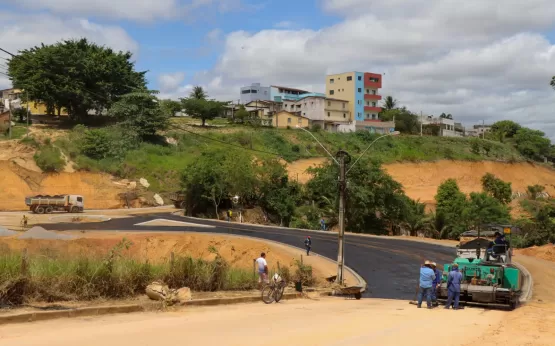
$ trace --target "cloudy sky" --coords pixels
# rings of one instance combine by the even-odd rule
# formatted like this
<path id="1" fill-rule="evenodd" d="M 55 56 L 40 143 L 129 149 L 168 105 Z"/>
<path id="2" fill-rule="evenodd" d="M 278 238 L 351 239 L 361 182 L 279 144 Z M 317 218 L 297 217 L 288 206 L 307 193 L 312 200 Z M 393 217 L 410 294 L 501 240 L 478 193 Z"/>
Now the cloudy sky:
<path id="1" fill-rule="evenodd" d="M 325 74 L 352 71 L 384 73 L 384 95 L 392 95 L 411 110 L 432 114 L 448 113 L 468 125 L 483 121 L 490 122 L 500 119 L 511 119 L 545 132 L 555 140 L 555 91 L 548 85 L 555 72 L 555 7 L 552 0 L 338 0 L 95 0 L 0 0 L 0 47 L 12 52 L 42 43 L 52 43 L 64 38 L 88 37 L 98 43 L 133 52 L 139 69 L 148 71 L 150 86 L 168 97 L 184 97 L 193 85 L 203 85 L 210 95 L 218 99 L 235 100 L 239 98 L 238 87 L 255 82 L 284 85 L 323 92 Z M 0 74 L 0 88 L 9 87 L 9 80 Z M 6 55 L 0 54 L 0 72 L 5 62 Z"/>

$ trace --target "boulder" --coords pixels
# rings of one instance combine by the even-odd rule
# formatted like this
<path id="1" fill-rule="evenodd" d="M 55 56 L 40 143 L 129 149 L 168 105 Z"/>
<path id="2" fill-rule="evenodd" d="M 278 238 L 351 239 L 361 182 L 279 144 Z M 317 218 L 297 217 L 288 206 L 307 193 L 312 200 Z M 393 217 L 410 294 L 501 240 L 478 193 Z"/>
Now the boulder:
<path id="1" fill-rule="evenodd" d="M 142 178 L 141 179 L 140 177 L 139 182 L 143 187 L 148 188 L 150 185 L 146 179 Z"/>
<path id="2" fill-rule="evenodd" d="M 164 204 L 164 202 L 162 198 L 159 194 L 155 194 L 153 197 L 155 201 L 158 205 L 163 206 Z"/>
<path id="3" fill-rule="evenodd" d="M 158 282 L 153 282 L 153 283 L 147 286 L 146 289 L 146 293 L 149 298 L 153 300 L 164 301 L 171 299 L 171 291 L 168 287 L 168 286 Z"/>
<path id="4" fill-rule="evenodd" d="M 191 301 L 192 299 L 192 294 L 190 288 L 186 287 L 182 287 L 184 288 L 181 288 L 176 291 L 175 298 L 178 302 L 182 303 L 184 302 Z"/>

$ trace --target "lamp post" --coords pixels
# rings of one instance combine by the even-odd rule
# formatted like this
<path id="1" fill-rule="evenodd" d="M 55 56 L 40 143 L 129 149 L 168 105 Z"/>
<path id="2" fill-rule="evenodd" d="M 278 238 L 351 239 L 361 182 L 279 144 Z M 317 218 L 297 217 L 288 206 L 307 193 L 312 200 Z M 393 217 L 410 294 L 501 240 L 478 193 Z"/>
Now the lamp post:
<path id="1" fill-rule="evenodd" d="M 348 173 L 371 147 L 375 142 L 385 137 L 396 136 L 401 133 L 398 131 L 394 131 L 379 137 L 369 144 L 368 146 L 348 169 L 346 171 L 346 167 L 352 157 L 345 151 L 340 149 L 337 153 L 335 158 L 311 132 L 297 125 L 296 128 L 300 129 L 310 134 L 315 140 L 325 151 L 329 156 L 339 167 L 339 222 L 338 243 L 337 272 L 336 283 L 341 284 L 343 283 L 343 278 L 344 260 L 345 256 L 344 251 L 345 216 L 345 202 L 346 180 L 346 176 Z"/>

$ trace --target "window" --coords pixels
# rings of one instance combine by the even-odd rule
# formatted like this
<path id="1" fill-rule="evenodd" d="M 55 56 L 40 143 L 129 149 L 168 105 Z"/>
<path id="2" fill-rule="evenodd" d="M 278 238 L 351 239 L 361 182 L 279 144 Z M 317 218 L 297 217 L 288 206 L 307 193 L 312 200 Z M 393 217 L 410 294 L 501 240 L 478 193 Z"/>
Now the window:
<path id="1" fill-rule="evenodd" d="M 330 84 L 334 84 L 334 79 L 330 79 Z"/>
<path id="2" fill-rule="evenodd" d="M 298 119 L 298 123 L 299 125 L 302 124 L 302 118 L 299 117 Z"/>
<path id="3" fill-rule="evenodd" d="M 288 118 L 288 119 L 287 123 L 290 124 L 291 124 L 291 118 Z"/>
<path id="4" fill-rule="evenodd" d="M 358 117 L 362 116 L 361 115 L 360 111 L 358 114 Z"/>
<path id="5" fill-rule="evenodd" d="M 342 105 L 343 110 L 344 109 L 346 108 L 346 104 L 344 102 Z"/>
<path id="6" fill-rule="evenodd" d="M 362 90 L 361 88 L 358 88 L 358 91 L 359 93 L 363 91 Z"/>
<path id="7" fill-rule="evenodd" d="M 369 119 L 370 118 L 370 114 L 366 114 L 366 118 Z"/>
<path id="8" fill-rule="evenodd" d="M 369 100 L 368 102 L 367 100 L 366 105 L 369 106 L 370 104 Z"/>
<path id="9" fill-rule="evenodd" d="M 256 94 L 257 92 L 257 90 L 251 90 L 251 93 Z"/>
<path id="10" fill-rule="evenodd" d="M 375 107 L 376 107 L 376 102 L 372 102 L 372 106 Z"/>
<path id="11" fill-rule="evenodd" d="M 376 90 L 372 90 L 372 94 L 375 95 L 376 95 Z"/>
<path id="12" fill-rule="evenodd" d="M 328 106 L 331 106 L 331 101 L 328 101 Z"/>
<path id="13" fill-rule="evenodd" d="M 83 198 L 81 197 L 77 197 L 77 202 L 83 202 Z"/>
<path id="14" fill-rule="evenodd" d="M 361 81 L 362 79 L 362 77 L 360 76 L 358 76 L 358 80 Z"/>
<path id="15" fill-rule="evenodd" d="M 343 113 L 343 117 L 346 118 L 346 113 Z"/>
<path id="16" fill-rule="evenodd" d="M 330 90 L 330 95 L 334 95 L 334 90 Z"/>
<path id="17" fill-rule="evenodd" d="M 327 113 L 328 117 L 332 116 L 331 115 L 330 112 Z"/>
<path id="18" fill-rule="evenodd" d="M 347 79 L 347 81 L 352 81 L 352 76 L 348 76 Z"/>
<path id="19" fill-rule="evenodd" d="M 242 94 L 250 94 L 251 91 L 249 90 L 244 90 L 243 89 Z"/>
<path id="20" fill-rule="evenodd" d="M 360 105 L 362 105 L 362 101 L 360 100 L 359 100 L 356 102 Z"/>

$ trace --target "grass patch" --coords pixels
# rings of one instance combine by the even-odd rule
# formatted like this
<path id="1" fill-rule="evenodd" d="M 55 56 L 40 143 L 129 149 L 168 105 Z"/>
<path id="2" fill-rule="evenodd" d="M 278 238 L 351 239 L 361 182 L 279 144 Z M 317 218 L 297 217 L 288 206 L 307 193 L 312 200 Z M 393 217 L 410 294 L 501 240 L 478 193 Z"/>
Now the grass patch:
<path id="1" fill-rule="evenodd" d="M 16 126 L 12 126 L 12 134 L 10 139 L 7 129 L 6 129 L 5 133 L 4 131 L 0 131 L 0 140 L 20 139 L 24 137 L 27 133 L 27 126 L 25 125 L 14 125 Z"/>
<path id="2" fill-rule="evenodd" d="M 42 146 L 38 152 L 34 155 L 34 159 L 38 167 L 39 167 L 45 172 L 59 172 L 63 170 L 65 166 L 65 160 L 62 158 L 60 149 L 48 143 Z"/>

